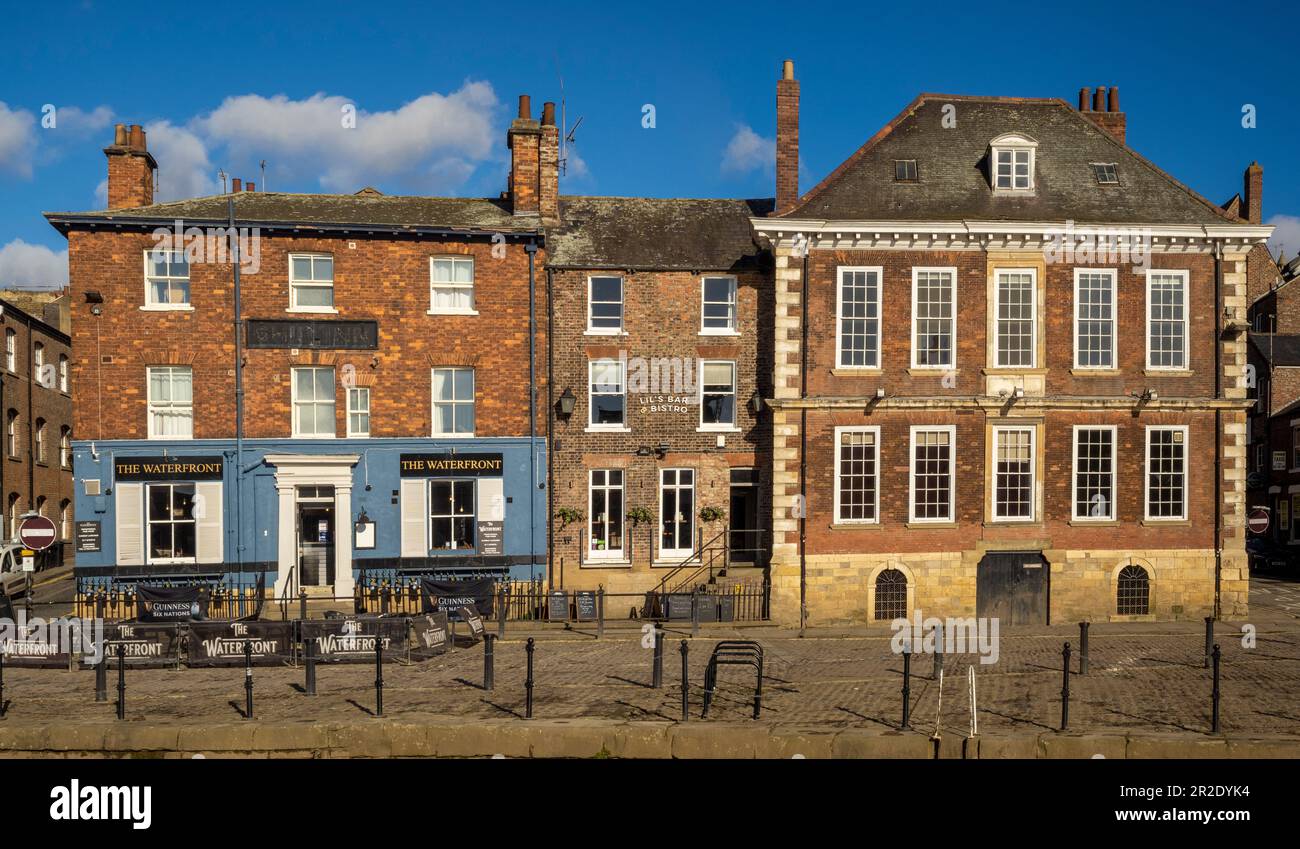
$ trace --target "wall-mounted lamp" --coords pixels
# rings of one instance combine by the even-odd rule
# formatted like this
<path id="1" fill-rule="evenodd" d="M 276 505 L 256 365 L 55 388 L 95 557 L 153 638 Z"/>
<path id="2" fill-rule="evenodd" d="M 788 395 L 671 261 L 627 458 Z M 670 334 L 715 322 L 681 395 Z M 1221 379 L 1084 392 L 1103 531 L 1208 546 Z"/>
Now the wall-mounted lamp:
<path id="1" fill-rule="evenodd" d="M 356 521 L 356 531 L 359 533 L 364 533 L 366 527 L 371 521 L 363 508 Z"/>
<path id="2" fill-rule="evenodd" d="M 668 442 L 660 442 L 657 447 L 656 452 L 659 459 L 663 459 L 667 453 L 670 447 Z"/>
<path id="3" fill-rule="evenodd" d="M 379 358 L 377 354 L 373 355 L 369 366 L 373 369 L 377 369 L 379 362 Z"/>
<path id="4" fill-rule="evenodd" d="M 1156 401 L 1159 397 L 1157 391 L 1148 387 L 1143 393 L 1142 398 L 1147 401 Z"/>
<path id="5" fill-rule="evenodd" d="M 559 418 L 567 420 L 573 415 L 576 407 L 576 398 L 570 388 L 566 388 L 556 402 L 556 412 Z"/>
<path id="6" fill-rule="evenodd" d="M 756 391 L 750 400 L 750 409 L 755 416 L 760 415 L 764 407 L 764 402 L 761 396 Z"/>
<path id="7" fill-rule="evenodd" d="M 874 396 L 877 401 L 882 400 L 886 397 L 886 393 L 883 387 L 878 387 L 875 391 Z"/>
<path id="8" fill-rule="evenodd" d="M 97 291 L 86 291 L 84 294 L 85 302 L 89 304 L 102 304 L 104 301 L 102 294 Z"/>

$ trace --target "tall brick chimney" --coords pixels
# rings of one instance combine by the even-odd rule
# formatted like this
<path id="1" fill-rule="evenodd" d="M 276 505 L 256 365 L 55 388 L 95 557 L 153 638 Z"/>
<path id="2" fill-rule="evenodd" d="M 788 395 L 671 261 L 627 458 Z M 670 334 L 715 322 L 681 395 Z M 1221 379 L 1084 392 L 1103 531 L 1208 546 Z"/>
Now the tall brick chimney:
<path id="1" fill-rule="evenodd" d="M 777 85 L 776 180 L 775 210 L 778 215 L 792 210 L 799 199 L 799 177 L 798 172 L 799 150 L 799 83 L 794 77 L 793 60 L 784 60 L 782 76 Z"/>
<path id="2" fill-rule="evenodd" d="M 555 103 L 545 102 L 543 108 L 539 146 L 538 169 L 539 180 L 538 189 L 538 206 L 543 225 L 559 223 L 559 130 L 555 122 Z"/>
<path id="3" fill-rule="evenodd" d="M 1091 105 L 1089 101 L 1090 88 L 1085 87 L 1080 89 L 1079 98 L 1079 111 L 1101 129 L 1108 133 L 1122 144 L 1126 142 L 1126 116 L 1120 109 L 1119 94 L 1118 87 L 1111 86 L 1108 92 L 1105 86 L 1099 86 L 1091 95 Z"/>
<path id="4" fill-rule="evenodd" d="M 1245 172 L 1242 201 L 1242 207 L 1246 222 L 1254 224 L 1262 224 L 1262 196 L 1263 168 L 1256 162 L 1252 162 Z"/>
<path id="5" fill-rule="evenodd" d="M 541 126 L 531 118 L 531 104 L 529 95 L 520 95 L 518 114 L 507 133 L 507 144 L 511 151 L 511 166 L 509 192 L 513 213 L 517 215 L 539 213 L 539 187 Z"/>
<path id="6" fill-rule="evenodd" d="M 116 124 L 114 143 L 103 150 L 108 160 L 108 208 L 114 209 L 138 207 L 152 204 L 154 200 L 154 174 L 157 164 L 152 155 L 147 151 L 146 134 L 141 126 Z"/>

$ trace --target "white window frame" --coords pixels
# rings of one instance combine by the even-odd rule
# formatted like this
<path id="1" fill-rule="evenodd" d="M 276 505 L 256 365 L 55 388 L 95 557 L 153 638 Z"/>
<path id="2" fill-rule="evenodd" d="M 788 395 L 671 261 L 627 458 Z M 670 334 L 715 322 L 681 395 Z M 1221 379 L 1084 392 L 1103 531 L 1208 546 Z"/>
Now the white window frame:
<path id="1" fill-rule="evenodd" d="M 1146 269 L 1146 319 L 1144 327 L 1144 335 L 1146 352 L 1145 369 L 1153 371 L 1165 371 L 1178 372 L 1190 370 L 1190 271 L 1182 269 Z M 1183 296 L 1182 339 L 1182 364 L 1175 366 L 1154 365 L 1152 361 L 1151 333 L 1153 320 L 1153 302 L 1152 295 L 1153 275 L 1181 277 Z"/>
<path id="2" fill-rule="evenodd" d="M 606 493 L 606 504 L 608 513 L 608 492 L 615 489 L 621 492 L 620 504 L 621 508 L 620 522 L 621 534 L 621 544 L 619 549 L 597 549 L 593 548 L 594 538 L 588 526 L 587 537 L 585 560 L 604 560 L 621 561 L 626 560 L 625 553 L 628 534 L 626 521 L 627 503 L 627 468 L 593 468 L 588 470 L 588 511 L 589 521 L 594 521 L 595 514 L 594 501 L 595 490 L 600 489 Z M 621 484 L 615 486 L 609 484 L 609 472 L 619 472 L 622 476 Z M 606 476 L 606 483 L 598 487 L 594 483 L 595 472 L 604 472 Z M 608 536 L 609 516 L 603 522 L 606 529 L 606 539 Z"/>
<path id="3" fill-rule="evenodd" d="M 656 529 L 656 546 L 660 559 L 667 560 L 688 557 L 694 553 L 697 535 L 696 512 L 699 508 L 699 499 L 698 474 L 694 467 L 674 467 L 659 468 L 657 492 L 659 520 Z M 677 483 L 672 486 L 679 493 L 684 489 L 690 489 L 692 506 L 690 513 L 685 517 L 689 525 L 689 533 L 690 547 L 686 549 L 666 549 L 662 548 L 663 540 L 664 518 L 663 514 L 665 483 L 665 473 L 671 471 L 678 473 Z M 692 479 L 689 486 L 680 484 L 680 475 L 681 471 L 690 471 Z"/>
<path id="4" fill-rule="evenodd" d="M 990 484 L 990 500 L 992 520 L 1001 523 L 1034 523 L 1038 517 L 1037 498 L 1038 494 L 1037 443 L 1037 427 L 1033 425 L 1001 425 L 992 427 L 992 442 L 990 460 L 991 466 L 988 477 Z M 1002 436 L 1009 433 L 1029 433 L 1029 514 L 1025 516 L 1006 515 L 1001 512 L 1001 506 L 998 499 L 998 452 Z"/>
<path id="5" fill-rule="evenodd" d="M 626 297 L 627 281 L 623 275 L 615 274 L 594 274 L 587 277 L 586 293 L 587 307 L 587 318 L 586 335 L 622 335 L 626 328 Z M 617 279 L 619 283 L 619 323 L 617 328 L 607 327 L 593 327 L 593 282 L 595 278 L 610 279 Z M 600 303 L 612 303 L 606 301 Z"/>
<path id="6" fill-rule="evenodd" d="M 697 364 L 698 372 L 698 379 L 697 402 L 699 410 L 698 431 L 718 432 L 738 431 L 739 401 L 738 374 L 738 365 L 736 360 L 706 359 L 700 359 Z M 719 365 L 724 364 L 730 366 L 731 372 L 732 420 L 728 422 L 707 423 L 704 421 L 705 369 L 706 365 Z M 709 393 L 725 395 L 727 393 Z"/>
<path id="7" fill-rule="evenodd" d="M 58 362 L 58 375 L 59 391 L 66 394 L 69 394 L 69 357 L 65 354 L 60 354 Z"/>
<path id="8" fill-rule="evenodd" d="M 703 275 L 700 284 L 701 299 L 700 322 L 700 335 L 725 336 L 738 336 L 738 279 L 732 275 Z M 716 301 L 706 301 L 706 283 L 711 280 L 725 280 L 729 282 L 729 309 L 728 325 L 723 328 L 706 326 L 705 305 L 723 303 Z"/>
<path id="9" fill-rule="evenodd" d="M 146 367 L 146 392 L 147 438 L 159 440 L 184 440 L 193 439 L 194 429 L 194 410 L 193 395 L 194 385 L 193 368 L 188 366 L 159 365 Z M 188 405 L 173 401 L 165 403 L 154 399 L 152 390 L 153 386 L 153 376 L 156 371 L 164 371 L 168 373 L 170 382 L 174 386 L 176 374 L 188 372 L 190 376 L 191 399 Z M 170 410 L 176 411 L 185 409 L 187 406 L 189 410 L 190 431 L 189 435 L 176 435 L 160 434 L 155 431 L 154 418 L 155 411 Z"/>
<path id="10" fill-rule="evenodd" d="M 288 254 L 289 307 L 286 312 L 333 314 L 338 312 L 335 300 L 334 280 L 335 262 L 333 255 L 329 253 L 313 252 L 295 252 Z M 330 304 L 326 306 L 322 305 L 299 305 L 298 300 L 299 290 L 303 288 L 318 289 L 328 289 L 330 293 Z M 313 276 L 310 280 L 297 280 L 294 275 L 294 259 L 308 259 Z M 329 259 L 331 272 L 328 282 L 315 280 L 314 271 L 317 259 Z"/>
<path id="11" fill-rule="evenodd" d="M 1190 470 L 1189 429 L 1187 425 L 1147 425 L 1144 434 L 1144 465 L 1143 488 L 1144 519 L 1148 521 L 1163 522 L 1171 522 L 1186 521 L 1188 513 L 1188 503 L 1190 488 Z M 1183 436 L 1183 477 L 1181 514 L 1177 516 L 1152 516 L 1150 510 L 1150 480 L 1152 459 L 1151 444 L 1151 436 L 1154 431 L 1168 431 L 1181 432 Z"/>
<path id="12" fill-rule="evenodd" d="M 955 522 L 955 509 L 957 482 L 956 477 L 956 425 L 914 425 L 909 427 L 908 460 L 908 483 L 909 523 L 922 524 L 951 524 Z M 949 466 L 948 471 L 949 485 L 948 516 L 937 518 L 918 518 L 916 512 L 916 436 L 922 432 L 946 432 L 949 436 Z"/>
<path id="13" fill-rule="evenodd" d="M 1038 312 L 1039 307 L 1038 286 L 1038 273 L 1036 268 L 1025 268 L 999 267 L 994 269 L 993 293 L 994 297 L 993 326 L 993 367 L 999 369 L 1020 370 L 1038 368 L 1039 327 Z M 1018 275 L 1027 273 L 1030 277 L 1029 291 L 1030 295 L 1029 313 L 1030 317 L 1030 361 L 1026 364 L 1005 365 L 1000 362 L 1002 330 L 1000 314 L 1001 300 L 1001 280 L 1003 274 L 1013 274 Z"/>
<path id="14" fill-rule="evenodd" d="M 42 418 L 37 418 L 35 422 L 34 431 L 34 446 L 35 462 L 42 465 L 46 465 L 46 435 L 47 421 Z"/>
<path id="15" fill-rule="evenodd" d="M 614 431 L 623 432 L 630 431 L 627 398 L 627 367 L 625 358 L 611 358 L 603 357 L 589 360 L 587 388 L 588 398 L 588 414 L 587 431 Z M 593 400 L 596 394 L 607 395 L 621 395 L 623 402 L 623 421 L 619 423 L 598 423 L 594 421 L 596 408 Z M 594 370 L 598 364 L 617 363 L 620 370 L 620 385 L 622 389 L 621 393 L 595 393 L 594 388 Z"/>
<path id="16" fill-rule="evenodd" d="M 911 368 L 915 370 L 955 371 L 957 367 L 957 323 L 958 301 L 958 279 L 956 267 L 942 267 L 914 266 L 912 270 L 911 303 Z M 944 364 L 920 364 L 917 357 L 919 350 L 918 327 L 918 302 L 919 274 L 924 273 L 937 273 L 950 274 L 952 290 L 952 315 L 949 321 L 949 332 L 951 341 L 950 350 L 951 362 Z"/>
<path id="17" fill-rule="evenodd" d="M 428 315 L 478 315 L 476 296 L 476 265 L 472 256 L 456 254 L 457 255 L 432 255 L 429 260 L 430 290 L 430 304 Z M 467 283 L 451 281 L 436 281 L 434 275 L 435 263 L 440 260 L 444 261 L 451 260 L 453 269 L 452 277 L 455 278 L 455 265 L 466 262 L 470 265 L 470 281 Z M 437 308 L 436 293 L 438 289 L 468 290 L 470 306 L 466 308 Z"/>
<path id="18" fill-rule="evenodd" d="M 149 311 L 193 311 L 192 298 L 192 292 L 190 285 L 192 278 L 188 276 L 184 278 L 173 277 L 169 274 L 161 277 L 156 276 L 151 273 L 151 255 L 159 251 L 171 254 L 180 254 L 184 255 L 185 251 L 168 248 L 150 248 L 144 250 L 143 257 L 145 294 L 142 309 Z M 155 279 L 164 279 L 168 281 L 168 292 L 171 292 L 171 281 L 184 280 L 186 285 L 187 298 L 184 302 L 160 302 L 154 301 L 151 283 Z"/>
<path id="19" fill-rule="evenodd" d="M 198 529 L 199 519 L 194 514 L 193 506 L 198 497 L 198 487 L 195 483 L 187 481 L 157 481 L 144 484 L 143 513 L 143 544 L 147 564 L 184 564 L 197 562 L 198 546 Z M 175 548 L 175 526 L 179 524 L 192 524 L 194 528 L 194 541 L 195 555 L 186 557 L 161 557 L 153 555 L 152 536 L 152 528 L 153 524 L 167 524 L 172 526 L 173 552 Z M 175 489 L 179 486 L 191 488 L 192 505 L 190 518 L 179 520 L 172 516 L 164 520 L 153 520 L 150 515 L 151 498 L 150 493 L 155 488 L 166 488 L 169 492 L 169 512 L 174 511 L 175 497 Z"/>
<path id="20" fill-rule="evenodd" d="M 60 427 L 60 467 L 64 469 L 70 469 L 72 464 L 71 441 L 71 430 L 69 426 L 65 425 Z"/>
<path id="21" fill-rule="evenodd" d="M 431 368 L 431 435 L 440 438 L 473 438 L 478 426 L 477 405 L 477 372 L 472 366 L 442 366 Z M 472 408 L 474 417 L 474 429 L 467 433 L 439 431 L 436 410 L 439 404 L 452 405 L 452 423 L 455 428 L 455 407 L 468 405 Z M 454 397 L 450 400 L 438 399 L 435 388 L 436 376 L 439 371 L 449 372 Z M 471 398 L 463 399 L 455 396 L 455 372 L 469 371 L 471 379 Z"/>
<path id="22" fill-rule="evenodd" d="M 32 384 L 44 386 L 43 377 L 41 373 L 45 364 L 45 345 L 40 342 L 34 342 L 32 346 L 33 355 L 32 374 Z"/>
<path id="23" fill-rule="evenodd" d="M 880 524 L 880 484 L 881 480 L 880 457 L 880 426 L 839 426 L 834 428 L 834 512 L 833 524 L 854 524 L 873 525 Z M 872 512 L 873 518 L 846 518 L 842 516 L 841 482 L 842 444 L 842 436 L 847 434 L 871 434 L 873 438 L 873 465 L 875 482 Z"/>
<path id="24" fill-rule="evenodd" d="M 836 359 L 835 370 L 879 370 L 881 366 L 882 332 L 883 266 L 838 266 L 836 274 L 836 300 L 835 341 Z M 844 359 L 843 324 L 845 320 L 843 291 L 845 273 L 876 274 L 875 320 L 876 324 L 875 361 L 861 365 L 845 364 Z M 915 304 L 915 282 L 912 296 Z"/>
<path id="25" fill-rule="evenodd" d="M 1071 517 L 1074 522 L 1113 522 L 1118 520 L 1117 502 L 1118 484 L 1118 430 L 1116 425 L 1073 425 L 1072 430 L 1072 455 L 1070 486 Z M 1109 431 L 1111 440 L 1110 465 L 1110 497 L 1108 503 L 1108 516 L 1095 516 L 1088 512 L 1081 515 L 1078 511 L 1078 477 L 1080 472 L 1079 435 L 1081 431 Z"/>
<path id="26" fill-rule="evenodd" d="M 426 518 L 429 550 L 433 552 L 457 551 L 462 552 L 478 551 L 481 546 L 480 530 L 478 526 L 480 501 L 478 492 L 479 486 L 478 479 L 471 477 L 441 477 L 430 479 L 427 486 L 428 509 Z M 434 547 L 434 521 L 439 520 L 450 520 L 453 530 L 457 520 L 466 517 L 470 517 L 474 535 L 473 543 L 466 547 L 456 546 L 455 539 L 451 539 L 452 546 Z M 434 500 L 433 495 L 433 487 L 438 484 L 449 484 L 451 491 L 451 514 L 436 514 L 432 512 Z M 473 494 L 473 511 L 468 514 L 456 513 L 456 484 L 470 482 L 470 490 Z"/>
<path id="27" fill-rule="evenodd" d="M 995 138 L 990 144 L 989 174 L 991 187 L 996 194 L 1022 195 L 1034 193 L 1036 184 L 1036 154 L 1037 142 L 1025 136 L 1013 133 L 1008 133 Z M 1011 186 L 999 186 L 999 155 L 1004 152 L 1011 154 Z M 1016 154 L 1022 152 L 1027 153 L 1027 186 L 1016 186 L 1015 164 Z"/>
<path id="28" fill-rule="evenodd" d="M 332 439 L 337 437 L 336 409 L 337 405 L 337 376 L 333 366 L 296 366 L 290 368 L 291 398 L 291 432 L 293 438 L 322 439 Z M 303 370 L 313 371 L 326 370 L 330 372 L 333 391 L 328 403 L 334 414 L 330 418 L 333 428 L 328 434 L 318 433 L 306 434 L 299 432 L 297 410 L 300 405 L 308 404 L 322 406 L 327 402 L 319 399 L 299 400 L 297 390 L 297 373 Z M 313 376 L 313 388 L 316 382 Z"/>
<path id="29" fill-rule="evenodd" d="M 1074 369 L 1104 371 L 1118 369 L 1118 329 L 1117 316 L 1118 274 L 1116 268 L 1074 268 Z M 1110 312 L 1109 327 L 1110 349 L 1110 363 L 1103 365 L 1092 365 L 1081 362 L 1081 330 L 1084 321 L 1095 322 L 1100 320 L 1089 318 L 1085 319 L 1081 314 L 1082 300 L 1080 296 L 1081 288 L 1081 278 L 1085 275 L 1104 275 L 1109 278 L 1110 292 Z"/>
<path id="30" fill-rule="evenodd" d="M 370 387 L 350 387 L 346 389 L 347 397 L 346 424 L 348 438 L 370 438 Z M 366 431 L 353 430 L 352 416 L 365 414 L 367 426 Z M 358 403 L 354 405 L 354 392 L 357 399 L 364 398 L 364 405 Z"/>
<path id="31" fill-rule="evenodd" d="M 16 347 L 17 336 L 16 331 L 11 328 L 5 328 L 5 341 L 6 369 L 11 373 L 16 373 L 17 354 Z"/>

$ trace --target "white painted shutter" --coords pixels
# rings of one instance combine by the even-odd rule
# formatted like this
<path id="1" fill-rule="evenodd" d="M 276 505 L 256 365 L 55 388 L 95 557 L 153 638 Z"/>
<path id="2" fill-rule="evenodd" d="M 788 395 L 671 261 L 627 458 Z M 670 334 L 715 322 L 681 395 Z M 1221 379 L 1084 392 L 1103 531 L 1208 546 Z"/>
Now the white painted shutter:
<path id="1" fill-rule="evenodd" d="M 144 565 L 144 546 L 145 522 L 143 496 L 143 485 L 138 483 L 118 483 L 115 488 L 116 561 L 117 565 Z"/>
<path id="2" fill-rule="evenodd" d="M 478 521 L 504 521 L 505 505 L 503 490 L 503 478 L 496 478 L 485 477 L 478 480 Z"/>
<path id="3" fill-rule="evenodd" d="M 427 502 L 428 482 L 424 479 L 402 479 L 401 484 L 400 508 L 401 512 L 401 557 L 427 557 L 429 552 L 428 533 L 429 518 Z"/>
<path id="4" fill-rule="evenodd" d="M 223 516 L 223 484 L 218 481 L 195 483 L 196 495 L 201 497 L 203 506 L 202 515 L 196 518 L 196 563 L 220 563 L 224 561 Z"/>

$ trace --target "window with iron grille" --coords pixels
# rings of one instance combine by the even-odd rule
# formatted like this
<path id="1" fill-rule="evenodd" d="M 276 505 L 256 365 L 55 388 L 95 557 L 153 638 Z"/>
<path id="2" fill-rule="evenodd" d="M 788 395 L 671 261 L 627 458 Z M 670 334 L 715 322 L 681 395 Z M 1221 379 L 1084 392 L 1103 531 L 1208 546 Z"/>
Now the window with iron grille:
<path id="1" fill-rule="evenodd" d="M 1075 277 L 1076 313 L 1075 338 L 1075 367 L 1080 368 L 1114 368 L 1115 306 L 1115 272 L 1111 270 L 1076 270 Z"/>
<path id="2" fill-rule="evenodd" d="M 996 428 L 994 434 L 995 468 L 993 510 L 995 519 L 1028 520 L 1033 519 L 1034 483 L 1034 461 L 1033 430 L 1029 428 Z"/>
<path id="3" fill-rule="evenodd" d="M 836 428 L 837 450 L 835 477 L 836 486 L 835 497 L 836 511 L 835 522 L 877 522 L 878 464 L 878 427 Z"/>
<path id="4" fill-rule="evenodd" d="M 839 268 L 838 351 L 838 366 L 845 368 L 880 368 L 880 268 L 846 268 Z"/>
<path id="5" fill-rule="evenodd" d="M 1117 597 L 1117 615 L 1148 615 L 1150 611 L 1150 581 L 1146 570 L 1139 566 L 1131 564 L 1122 568 L 1118 576 Z"/>
<path id="6" fill-rule="evenodd" d="M 912 433 L 911 521 L 951 521 L 953 517 L 953 445 L 955 437 L 955 429 L 950 426 L 941 428 L 915 428 Z"/>
<path id="7" fill-rule="evenodd" d="M 1029 270 L 1019 271 L 999 271 L 997 275 L 996 300 L 996 366 L 1001 367 L 1033 367 L 1035 363 L 1035 273 Z"/>
<path id="8" fill-rule="evenodd" d="M 882 620 L 906 619 L 908 615 L 907 606 L 907 578 L 901 571 L 894 569 L 885 569 L 876 577 L 875 588 L 874 619 Z"/>
<path id="9" fill-rule="evenodd" d="M 913 268 L 913 366 L 923 368 L 954 368 L 955 306 L 955 269 L 935 269 Z"/>
<path id="10" fill-rule="evenodd" d="M 1087 428 L 1078 426 L 1075 430 L 1074 487 L 1074 519 L 1114 520 L 1115 431 L 1114 427 Z"/>
<path id="11" fill-rule="evenodd" d="M 1148 275 L 1148 348 L 1147 367 L 1154 369 L 1187 369 L 1187 271 L 1160 272 L 1150 271 Z"/>
<path id="12" fill-rule="evenodd" d="M 1186 519 L 1186 446 L 1187 432 L 1185 427 L 1148 427 L 1147 432 L 1147 502 L 1146 517 L 1161 519 Z"/>

